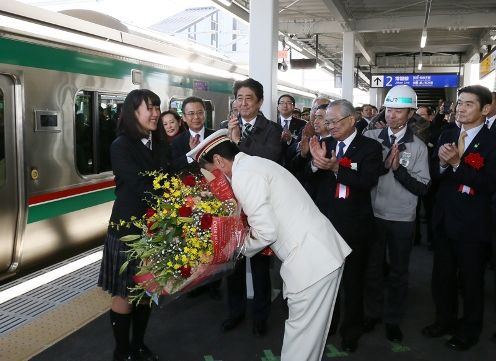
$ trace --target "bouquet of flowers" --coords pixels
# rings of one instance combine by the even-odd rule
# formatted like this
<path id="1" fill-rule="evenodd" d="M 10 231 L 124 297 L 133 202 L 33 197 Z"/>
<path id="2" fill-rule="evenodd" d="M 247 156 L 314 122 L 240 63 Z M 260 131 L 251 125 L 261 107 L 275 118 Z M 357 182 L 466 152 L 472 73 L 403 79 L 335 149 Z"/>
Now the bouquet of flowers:
<path id="1" fill-rule="evenodd" d="M 143 231 L 140 235 L 130 235 L 120 238 L 129 245 L 128 260 L 120 270 L 125 270 L 130 260 L 139 260 L 139 271 L 134 277 L 136 285 L 132 290 L 131 300 L 140 300 L 145 294 L 156 300 L 161 295 L 169 295 L 188 291 L 210 280 L 221 273 L 231 270 L 234 266 L 236 258 L 240 253 L 246 230 L 246 223 L 239 214 L 240 211 L 229 183 L 220 171 L 212 173 L 202 170 L 204 176 L 190 175 L 181 178 L 157 171 L 145 175 L 153 177 L 153 187 L 155 191 L 149 202 L 150 207 L 142 219 L 132 219 L 133 223 Z"/>

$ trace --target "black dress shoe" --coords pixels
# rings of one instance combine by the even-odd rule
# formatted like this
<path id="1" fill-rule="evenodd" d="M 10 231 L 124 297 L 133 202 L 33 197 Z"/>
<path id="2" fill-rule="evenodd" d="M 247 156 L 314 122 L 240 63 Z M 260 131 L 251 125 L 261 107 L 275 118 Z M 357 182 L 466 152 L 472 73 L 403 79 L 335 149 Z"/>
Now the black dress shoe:
<path id="1" fill-rule="evenodd" d="M 132 352 L 133 358 L 133 360 L 140 361 L 158 361 L 159 359 L 158 355 L 154 354 L 146 345 L 142 345 L 142 346 L 134 348 Z"/>
<path id="2" fill-rule="evenodd" d="M 449 334 L 453 334 L 454 330 L 454 327 L 445 327 L 437 323 L 434 323 L 423 328 L 421 332 L 425 336 L 429 338 L 435 338 L 443 336 Z"/>
<path id="3" fill-rule="evenodd" d="M 398 324 L 390 324 L 386 323 L 385 325 L 386 331 L 386 336 L 389 341 L 394 342 L 401 342 L 403 339 L 403 334 Z"/>
<path id="4" fill-rule="evenodd" d="M 252 332 L 253 330 L 253 335 L 257 336 L 255 337 L 260 337 L 264 336 L 267 332 L 267 322 L 264 320 L 260 320 L 258 321 L 254 321 L 253 327 Z"/>
<path id="5" fill-rule="evenodd" d="M 119 354 L 121 353 L 114 352 L 113 357 L 113 361 L 136 361 L 136 357 L 135 359 L 132 354 Z"/>
<path id="6" fill-rule="evenodd" d="M 345 352 L 350 352 L 348 353 L 355 352 L 358 346 L 358 341 L 355 339 L 348 339 L 350 340 L 343 339 L 341 343 L 341 349 Z"/>
<path id="7" fill-rule="evenodd" d="M 223 320 L 222 326 L 222 330 L 225 332 L 229 331 L 235 328 L 236 327 L 244 320 L 245 316 L 244 314 L 236 317 L 230 317 L 224 321 Z"/>
<path id="8" fill-rule="evenodd" d="M 376 325 L 377 324 L 381 322 L 381 319 L 379 318 L 365 317 L 363 323 L 363 332 L 366 333 L 373 331 Z"/>
<path id="9" fill-rule="evenodd" d="M 456 336 L 453 336 L 452 338 L 445 342 L 446 346 L 452 349 L 459 351 L 464 351 L 469 349 L 477 343 L 477 341 L 473 340 L 468 340 L 460 338 Z"/>

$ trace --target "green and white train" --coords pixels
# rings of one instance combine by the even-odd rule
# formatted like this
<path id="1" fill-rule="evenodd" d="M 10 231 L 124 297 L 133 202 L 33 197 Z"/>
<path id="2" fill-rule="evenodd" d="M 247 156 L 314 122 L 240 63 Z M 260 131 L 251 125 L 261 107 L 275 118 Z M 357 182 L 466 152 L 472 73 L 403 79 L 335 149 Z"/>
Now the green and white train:
<path id="1" fill-rule="evenodd" d="M 205 99 L 208 108 L 207 125 L 214 128 L 228 116 L 233 80 L 247 75 L 234 64 L 221 57 L 161 39 L 137 30 L 96 25 L 68 15 L 44 11 L 14 2 L 4 2 L 0 8 L 0 280 L 15 276 L 21 271 L 97 245 L 103 241 L 114 197 L 114 185 L 109 158 L 109 146 L 114 138 L 115 121 L 121 104 L 129 91 L 139 87 L 151 89 L 161 97 L 164 110 L 169 107 L 178 108 L 185 97 L 195 95 Z M 313 98 L 305 90 L 293 88 L 294 92 L 283 89 L 295 96 L 299 105 L 308 106 Z"/>

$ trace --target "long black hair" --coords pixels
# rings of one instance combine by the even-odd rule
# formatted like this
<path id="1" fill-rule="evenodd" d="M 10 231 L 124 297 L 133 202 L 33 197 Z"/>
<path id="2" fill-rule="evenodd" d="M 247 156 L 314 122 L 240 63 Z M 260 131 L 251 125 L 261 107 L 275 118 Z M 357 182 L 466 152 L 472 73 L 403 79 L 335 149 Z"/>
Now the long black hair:
<path id="1" fill-rule="evenodd" d="M 143 133 L 143 130 L 139 124 L 135 114 L 135 111 L 139 108 L 143 101 L 147 104 L 151 103 L 154 106 L 160 106 L 161 102 L 157 94 L 147 89 L 135 89 L 127 95 L 124 101 L 117 125 L 117 134 L 119 135 L 124 134 L 134 139 L 140 139 L 145 137 L 148 135 Z M 163 130 L 163 127 L 157 126 L 157 131 Z"/>

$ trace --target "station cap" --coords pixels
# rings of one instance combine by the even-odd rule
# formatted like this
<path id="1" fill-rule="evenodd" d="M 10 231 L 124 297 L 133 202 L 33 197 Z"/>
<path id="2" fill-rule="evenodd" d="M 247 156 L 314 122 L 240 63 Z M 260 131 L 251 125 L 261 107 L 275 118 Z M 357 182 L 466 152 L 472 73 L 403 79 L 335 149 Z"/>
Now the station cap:
<path id="1" fill-rule="evenodd" d="M 198 162 L 202 156 L 211 150 L 217 145 L 221 143 L 227 141 L 231 140 L 227 137 L 228 131 L 227 129 L 220 129 L 215 132 L 207 137 L 201 142 L 193 149 L 186 154 L 186 156 Z"/>
<path id="2" fill-rule="evenodd" d="M 384 103 L 384 106 L 388 108 L 417 108 L 417 95 L 415 91 L 411 87 L 407 85 L 397 85 L 390 89 L 386 96 Z"/>

